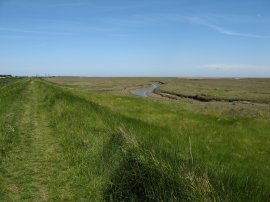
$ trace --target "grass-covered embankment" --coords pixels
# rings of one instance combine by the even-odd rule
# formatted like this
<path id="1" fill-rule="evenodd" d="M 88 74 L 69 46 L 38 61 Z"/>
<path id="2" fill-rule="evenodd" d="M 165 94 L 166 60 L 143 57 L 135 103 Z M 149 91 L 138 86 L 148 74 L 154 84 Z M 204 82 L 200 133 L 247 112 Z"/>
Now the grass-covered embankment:
<path id="1" fill-rule="evenodd" d="M 104 94 L 86 93 L 63 89 L 55 84 L 37 80 L 24 83 L 21 93 L 23 100 L 18 93 L 12 95 L 17 98 L 10 98 L 9 103 L 19 108 L 10 108 L 11 112 L 21 108 L 21 119 L 13 120 L 18 126 L 16 134 L 22 141 L 14 142 L 0 169 L 8 168 L 3 175 L 1 186 L 1 197 L 7 200 L 28 200 L 35 199 L 60 201 L 65 200 L 76 201 L 74 200 L 99 201 L 103 200 L 114 201 L 142 200 L 147 201 L 180 201 L 268 201 L 270 188 L 269 181 L 269 122 L 265 120 L 229 117 L 224 118 L 211 115 L 196 114 L 179 108 L 176 104 L 130 97 L 123 97 Z M 20 99 L 23 104 L 16 104 Z"/>
<path id="2" fill-rule="evenodd" d="M 22 110 L 21 106 L 23 101 L 23 92 L 28 81 L 25 80 L 23 81 L 8 79 L 1 79 L 0 82 L 1 87 L 0 102 L 0 129 L 1 133 L 0 140 L 0 165 L 2 165 L 3 161 L 9 152 L 13 148 L 13 144 L 18 141 L 19 138 L 16 129 L 18 126 L 19 118 L 21 114 Z"/>

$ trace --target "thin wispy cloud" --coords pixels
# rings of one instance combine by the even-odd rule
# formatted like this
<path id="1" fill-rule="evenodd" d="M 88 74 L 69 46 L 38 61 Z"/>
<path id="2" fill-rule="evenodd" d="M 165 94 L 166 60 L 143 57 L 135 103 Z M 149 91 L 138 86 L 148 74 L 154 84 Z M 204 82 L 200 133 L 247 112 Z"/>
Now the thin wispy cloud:
<path id="1" fill-rule="evenodd" d="M 0 0 L 0 53 L 2 57 L 0 61 L 0 66 L 16 73 L 24 66 L 32 66 L 40 72 L 75 74 L 83 74 L 87 68 L 92 75 L 92 67 L 98 69 L 98 75 L 110 74 L 114 75 L 128 73 L 128 75 L 149 75 L 154 74 L 165 75 L 224 75 L 270 75 L 270 66 L 268 54 L 270 45 L 270 16 L 267 9 L 268 3 L 262 4 L 255 1 L 250 1 L 254 7 L 242 2 L 232 1 L 213 2 L 212 0 L 202 3 L 184 0 L 154 0 L 146 1 L 142 0 L 130 1 L 118 0 L 112 1 L 82 0 L 49 0 L 45 1 L 27 0 Z M 27 74 L 33 74 L 34 70 L 22 70 Z M 234 42 L 228 44 L 228 40 Z M 110 71 L 106 68 L 111 67 Z"/>
<path id="2" fill-rule="evenodd" d="M 260 38 L 270 38 L 270 36 L 265 36 L 253 34 L 247 33 L 236 32 L 228 29 L 211 23 L 203 19 L 195 17 L 185 17 L 189 23 L 197 24 L 205 26 L 210 28 L 218 32 L 226 35 L 237 36 L 245 37 Z"/>
<path id="3" fill-rule="evenodd" d="M 8 34 L 10 35 L 4 34 L 0 34 L 0 38 L 9 39 L 29 39 L 33 40 L 31 39 L 43 40 L 44 38 L 45 37 L 36 36 L 24 35 L 16 34 L 18 35 L 14 34 L 12 35 Z"/>
<path id="4" fill-rule="evenodd" d="M 7 6 L 11 6 L 15 8 L 30 8 L 28 7 L 37 8 L 41 8 L 66 7 L 80 7 L 89 5 L 89 2 L 85 1 L 78 1 L 80 0 L 75 1 L 71 1 L 67 0 L 63 1 L 36 1 L 28 0 L 20 1 L 14 0 L 8 0 L 10 1 L 5 1 L 6 3 L 5 5 Z M 0 6 L 2 1 L 4 0 L 0 0 Z"/>
<path id="5" fill-rule="evenodd" d="M 75 36 L 78 34 L 87 34 L 101 32 L 111 32 L 112 30 L 107 28 L 97 27 L 92 26 L 88 25 L 72 24 L 73 25 L 69 24 L 56 23 L 54 24 L 49 26 L 48 25 L 46 30 L 25 28 L 20 28 L 4 27 L 0 27 L 0 36 L 7 36 L 8 33 L 11 37 L 13 35 L 18 37 L 19 35 L 23 37 L 27 36 L 28 37 L 39 36 L 37 37 L 46 36 Z"/>
<path id="6" fill-rule="evenodd" d="M 270 18 L 269 16 L 265 16 L 258 13 L 257 15 L 251 15 L 253 16 L 247 15 L 231 14 L 227 14 L 207 13 L 209 14 L 205 14 L 205 16 L 201 16 L 202 19 L 215 19 L 215 21 L 220 21 L 228 23 L 230 23 L 232 22 L 236 24 L 245 24 L 243 25 L 252 24 L 270 24 Z"/>
<path id="7" fill-rule="evenodd" d="M 268 39 L 270 38 L 270 36 L 248 33 L 238 32 L 221 26 L 210 22 L 206 20 L 202 17 L 184 16 L 175 15 L 171 14 L 149 14 L 143 15 L 145 14 L 137 15 L 135 14 L 125 19 L 121 18 L 107 18 L 103 19 L 102 18 L 103 22 L 108 22 L 113 24 L 124 25 L 136 25 L 136 26 L 152 24 L 169 21 L 174 21 L 180 23 L 189 23 L 198 25 L 206 27 L 211 29 L 219 33 L 226 35 L 232 36 L 247 37 L 251 38 Z M 268 23 L 267 19 L 264 23 Z"/>
<path id="8" fill-rule="evenodd" d="M 242 71 L 249 70 L 259 70 L 261 71 L 270 70 L 270 66 L 251 65 L 249 65 L 251 64 L 206 64 L 201 66 L 200 69 L 209 70 L 225 71 L 238 70 L 244 70 Z"/>
<path id="9" fill-rule="evenodd" d="M 175 21 L 179 23 L 188 23 L 195 24 L 207 27 L 215 31 L 225 35 L 234 36 L 254 38 L 265 39 L 269 39 L 270 36 L 266 36 L 248 33 L 237 32 L 212 23 L 204 19 L 199 17 L 179 16 L 175 16 L 163 14 L 157 15 L 132 15 L 125 19 L 121 18 L 98 18 L 91 22 L 86 19 L 78 21 L 74 20 L 70 22 L 64 22 L 50 23 L 46 30 L 52 30 L 50 31 L 40 30 L 22 29 L 18 28 L 0 27 L 0 32 L 8 32 L 25 34 L 46 35 L 69 35 L 79 33 L 107 32 L 114 32 L 117 27 L 126 26 L 134 26 L 138 27 L 142 26 L 145 27 L 146 25 L 169 21 Z M 92 23 L 96 24 L 98 22 L 103 24 L 98 26 L 100 27 L 93 26 Z M 109 25 L 111 27 L 106 27 Z M 114 28 L 112 31 L 112 26 Z M 118 34 L 117 32 L 113 34 Z"/>
<path id="10" fill-rule="evenodd" d="M 57 3 L 49 4 L 45 4 L 45 6 L 50 7 L 79 7 L 88 5 L 87 3 L 83 2 L 68 2 L 70 3 L 66 2 L 66 3 L 64 2 L 62 3 Z"/>
<path id="11" fill-rule="evenodd" d="M 5 32 L 21 33 L 30 34 L 58 34 L 60 33 L 55 33 L 44 31 L 29 30 L 25 29 L 10 28 L 4 27 L 0 27 L 0 31 Z"/>
<path id="12" fill-rule="evenodd" d="M 56 36 L 71 35 L 71 33 L 54 31 L 35 30 L 27 29 L 9 28 L 10 27 L 0 27 L 0 36 L 2 37 L 7 36 L 14 37 L 12 36 L 24 38 L 27 37 L 27 38 L 34 37 L 40 37 L 45 35 L 48 36 Z M 8 34 L 10 35 L 7 35 Z"/>

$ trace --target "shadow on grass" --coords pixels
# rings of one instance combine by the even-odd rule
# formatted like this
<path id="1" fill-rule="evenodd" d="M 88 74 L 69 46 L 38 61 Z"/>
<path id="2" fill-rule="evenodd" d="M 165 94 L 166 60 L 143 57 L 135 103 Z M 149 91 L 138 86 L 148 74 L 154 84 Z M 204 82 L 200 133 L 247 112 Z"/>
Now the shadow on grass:
<path id="1" fill-rule="evenodd" d="M 145 154 L 142 154 L 141 148 L 136 146 L 137 143 L 136 140 L 128 139 L 126 138 L 133 138 L 129 135 L 125 134 L 124 135 L 122 131 L 115 133 L 111 136 L 110 145 L 114 145 L 120 149 L 123 157 L 121 163 L 119 163 L 117 167 L 111 175 L 111 182 L 104 191 L 103 195 L 105 201 L 155 201 L 174 200 L 188 201 L 184 194 L 182 190 L 183 185 L 179 181 L 175 180 L 172 176 L 166 174 L 166 172 L 162 171 L 158 168 L 145 159 Z M 115 147 L 108 146 L 111 148 L 105 148 L 105 159 L 109 160 L 109 156 L 114 157 L 112 156 L 116 155 L 110 152 L 115 152 Z"/>
<path id="2" fill-rule="evenodd" d="M 128 155 L 128 156 L 123 162 L 121 166 L 115 173 L 110 184 L 105 191 L 104 194 L 105 201 L 161 201 L 173 199 L 184 200 L 184 195 L 181 191 L 181 184 L 165 175 L 149 165 L 147 165 L 132 157 L 132 155 Z"/>

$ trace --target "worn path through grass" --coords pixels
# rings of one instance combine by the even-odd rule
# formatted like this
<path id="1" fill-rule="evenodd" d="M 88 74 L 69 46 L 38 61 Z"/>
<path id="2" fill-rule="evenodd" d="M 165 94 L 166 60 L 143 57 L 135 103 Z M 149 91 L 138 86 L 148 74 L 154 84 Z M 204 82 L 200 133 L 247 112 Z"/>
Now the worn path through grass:
<path id="1" fill-rule="evenodd" d="M 178 104 L 133 97 L 116 96 L 102 93 L 92 93 L 70 89 L 39 79 L 24 79 L 15 83 L 6 83 L 10 86 L 0 91 L 0 201 L 269 201 L 269 149 L 269 121 L 265 119 L 234 117 L 225 117 L 193 113 L 182 108 Z M 192 143 L 193 164 L 190 158 L 189 143 Z"/>
<path id="2" fill-rule="evenodd" d="M 45 113 L 41 113 L 39 106 L 39 96 L 36 84 L 32 81 L 28 85 L 24 93 L 25 101 L 23 107 L 23 113 L 21 118 L 19 127 L 20 139 L 19 143 L 13 149 L 9 157 L 4 163 L 5 169 L 6 171 L 3 177 L 6 185 L 4 194 L 3 201 L 12 201 L 14 200 L 19 201 L 23 200 L 40 201 L 46 201 L 49 199 L 50 189 L 48 185 L 52 180 L 57 172 L 56 172 L 59 168 L 59 159 L 57 155 L 58 144 L 56 138 L 50 135 L 46 120 Z"/>

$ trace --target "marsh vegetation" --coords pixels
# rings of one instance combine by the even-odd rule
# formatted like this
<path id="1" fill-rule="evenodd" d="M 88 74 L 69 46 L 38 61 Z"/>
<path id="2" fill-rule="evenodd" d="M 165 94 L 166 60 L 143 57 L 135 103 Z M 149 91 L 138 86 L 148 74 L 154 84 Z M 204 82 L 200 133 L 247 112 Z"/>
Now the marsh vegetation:
<path id="1" fill-rule="evenodd" d="M 48 79 L 37 79 L 31 78 L 1 80 L 0 87 L 0 198 L 4 201 L 170 201 L 269 201 L 270 195 L 270 100 L 270 79 L 219 79 L 211 80 L 167 78 L 96 78 L 57 77 Z M 216 101 L 203 102 L 189 98 L 173 99 L 161 96 L 158 91 L 147 98 L 137 97 L 131 94 L 131 90 L 151 85 L 155 80 L 164 83 L 158 90 L 188 95 L 202 95 L 206 97 L 215 97 Z M 226 102 L 227 98 L 250 100 L 249 103 L 237 102 Z"/>

